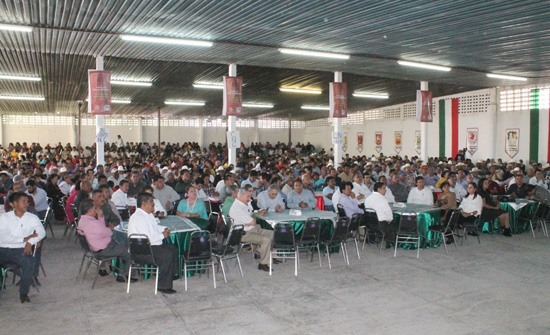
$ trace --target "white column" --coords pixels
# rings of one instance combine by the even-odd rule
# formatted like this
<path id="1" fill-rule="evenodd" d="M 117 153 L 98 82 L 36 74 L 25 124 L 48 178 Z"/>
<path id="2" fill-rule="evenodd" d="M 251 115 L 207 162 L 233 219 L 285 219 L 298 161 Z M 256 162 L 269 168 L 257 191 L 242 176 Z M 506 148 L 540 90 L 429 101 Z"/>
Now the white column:
<path id="1" fill-rule="evenodd" d="M 144 142 L 143 137 L 143 117 L 139 117 L 138 120 L 138 140 L 140 143 Z"/>
<path id="2" fill-rule="evenodd" d="M 1 143 L 4 147 L 3 129 L 4 129 L 3 124 L 3 116 L 4 115 L 0 114 L 0 145 Z"/>
<path id="3" fill-rule="evenodd" d="M 338 167 L 340 164 L 342 160 L 342 144 L 334 144 L 334 167 Z M 342 132 L 342 118 L 333 118 L 334 132 Z M 342 82 L 342 73 L 341 71 L 338 71 L 334 72 L 334 82 Z"/>
<path id="4" fill-rule="evenodd" d="M 72 134 L 73 136 L 72 145 L 74 146 L 78 146 L 78 135 L 79 137 L 78 130 L 77 122 L 78 114 L 77 116 L 71 117 L 71 121 L 73 130 Z"/>
<path id="5" fill-rule="evenodd" d="M 97 160 L 96 165 L 104 165 L 105 163 L 104 142 L 99 142 L 101 143 L 96 143 L 96 154 Z M 104 116 L 102 115 L 96 115 L 96 134 L 99 132 L 101 128 L 104 128 Z M 96 59 L 96 70 L 104 70 L 104 67 L 103 56 L 97 56 Z M 112 134 L 109 136 L 113 136 Z"/>
<path id="6" fill-rule="evenodd" d="M 204 142 L 203 124 L 203 118 L 199 118 L 199 132 L 198 137 L 199 135 L 197 142 L 201 147 L 202 148 L 203 148 L 208 145 L 205 143 Z"/>
<path id="7" fill-rule="evenodd" d="M 428 137 L 429 139 L 428 130 L 428 123 L 426 122 L 422 122 L 420 123 L 421 133 L 421 152 L 420 157 L 423 162 L 427 162 L 429 157 L 428 152 Z M 428 90 L 428 82 L 426 81 L 421 81 L 420 89 L 423 90 Z"/>
<path id="8" fill-rule="evenodd" d="M 236 148 L 228 148 L 228 158 L 229 164 L 234 164 L 232 165 L 236 166 Z M 228 131 L 236 131 L 236 116 L 228 116 Z M 229 76 L 233 77 L 238 75 L 237 74 L 237 68 L 236 64 L 230 64 L 229 67 Z"/>

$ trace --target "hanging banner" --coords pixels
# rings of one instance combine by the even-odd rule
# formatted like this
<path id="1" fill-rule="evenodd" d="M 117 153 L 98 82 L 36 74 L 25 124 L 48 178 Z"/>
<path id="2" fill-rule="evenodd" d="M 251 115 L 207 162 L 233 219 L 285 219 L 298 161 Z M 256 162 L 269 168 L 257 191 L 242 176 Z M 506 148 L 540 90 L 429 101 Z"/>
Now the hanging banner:
<path id="1" fill-rule="evenodd" d="M 240 139 L 240 135 L 239 131 L 228 131 L 227 134 L 227 147 L 231 149 L 234 148 L 240 148 L 241 143 Z"/>
<path id="2" fill-rule="evenodd" d="M 422 131 L 418 130 L 416 131 L 415 132 L 415 151 L 419 154 L 421 154 L 421 132 Z"/>
<path id="3" fill-rule="evenodd" d="M 88 70 L 88 82 L 89 86 L 88 97 L 88 113 L 95 115 L 112 115 L 111 98 L 111 89 L 110 80 L 111 76 L 109 71 L 99 70 Z"/>
<path id="4" fill-rule="evenodd" d="M 417 90 L 416 121 L 425 122 L 433 122 L 432 113 L 432 100 L 433 96 L 431 91 L 425 91 Z"/>
<path id="5" fill-rule="evenodd" d="M 379 153 L 381 152 L 382 148 L 382 132 L 375 132 L 375 150 Z"/>
<path id="6" fill-rule="evenodd" d="M 505 136 L 505 151 L 511 159 L 512 157 L 516 156 L 519 151 L 519 135 L 520 129 L 518 128 L 512 128 L 510 129 L 506 129 Z"/>
<path id="7" fill-rule="evenodd" d="M 345 142 L 345 133 L 343 132 L 332 132 L 332 144 L 344 144 Z"/>
<path id="8" fill-rule="evenodd" d="M 398 154 L 401 152 L 402 148 L 402 131 L 395 131 L 394 134 L 394 151 Z"/>
<path id="9" fill-rule="evenodd" d="M 342 149 L 345 153 L 347 151 L 348 145 L 348 134 L 346 131 L 344 134 L 344 143 L 342 147 Z"/>
<path id="10" fill-rule="evenodd" d="M 97 131 L 96 136 L 94 142 L 97 143 L 105 143 L 109 141 L 109 128 L 106 128 L 102 127 Z"/>
<path id="11" fill-rule="evenodd" d="M 478 149 L 478 144 L 479 128 L 467 128 L 467 150 L 470 155 L 473 155 Z"/>
<path id="12" fill-rule="evenodd" d="M 242 77 L 234 77 L 224 76 L 223 79 L 224 83 L 223 90 L 223 108 L 222 112 L 224 116 L 239 116 L 243 115 L 242 104 Z"/>
<path id="13" fill-rule="evenodd" d="M 357 135 L 357 149 L 360 154 L 363 150 L 363 145 L 364 133 L 362 132 L 358 132 Z"/>
<path id="14" fill-rule="evenodd" d="M 346 83 L 338 82 L 332 82 L 329 84 L 330 114 L 330 118 L 347 118 L 347 88 Z"/>

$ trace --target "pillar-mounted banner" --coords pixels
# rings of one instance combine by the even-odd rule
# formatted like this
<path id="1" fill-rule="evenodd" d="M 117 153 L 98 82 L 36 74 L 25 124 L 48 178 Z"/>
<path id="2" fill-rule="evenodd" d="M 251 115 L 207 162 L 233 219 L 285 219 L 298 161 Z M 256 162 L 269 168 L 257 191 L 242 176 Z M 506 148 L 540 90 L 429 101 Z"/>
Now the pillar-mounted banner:
<path id="1" fill-rule="evenodd" d="M 240 116 L 243 114 L 242 105 L 242 77 L 236 77 L 224 76 L 223 97 L 223 115 L 228 116 Z"/>
<path id="2" fill-rule="evenodd" d="M 111 98 L 111 91 L 110 80 L 111 76 L 109 71 L 99 70 L 88 70 L 89 91 L 88 94 L 88 113 L 95 115 L 112 115 Z"/>
<path id="3" fill-rule="evenodd" d="M 433 122 L 432 111 L 432 100 L 433 96 L 431 91 L 427 91 L 417 90 L 417 97 L 416 104 L 417 102 L 416 111 L 416 121 L 425 122 Z"/>
<path id="4" fill-rule="evenodd" d="M 331 82 L 329 86 L 330 97 L 330 118 L 347 118 L 347 88 L 346 83 L 340 82 Z"/>

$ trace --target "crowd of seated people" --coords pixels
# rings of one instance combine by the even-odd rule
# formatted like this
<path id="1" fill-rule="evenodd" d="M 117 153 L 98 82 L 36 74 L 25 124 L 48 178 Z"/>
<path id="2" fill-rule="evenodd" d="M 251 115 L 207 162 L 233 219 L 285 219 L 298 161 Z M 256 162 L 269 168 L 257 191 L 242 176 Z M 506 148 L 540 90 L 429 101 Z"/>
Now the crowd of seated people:
<path id="1" fill-rule="evenodd" d="M 128 209 L 132 208 L 142 216 L 163 217 L 171 213 L 188 218 L 208 218 L 204 200 L 213 199 L 219 202 L 222 214 L 246 226 L 247 242 L 260 245 L 260 270 L 268 271 L 267 258 L 272 233 L 256 227 L 253 210 L 258 209 L 261 213 L 280 212 L 286 209 L 312 210 L 319 207 L 327 211 L 336 211 L 339 202 L 350 216 L 369 208 L 387 211 L 386 204 L 400 202 L 440 207 L 443 220 L 448 220 L 450 211 L 460 207 L 462 212 L 461 223 L 471 222 L 483 212 L 488 220 L 498 218 L 506 236 L 510 236 L 509 217 L 490 196 L 507 193 L 517 198 L 528 198 L 533 196 L 535 186 L 548 190 L 547 179 L 550 175 L 550 165 L 537 163 L 525 164 L 521 161 L 483 160 L 473 161 L 460 154 L 455 159 L 431 158 L 425 163 L 416 157 L 375 155 L 351 156 L 346 154 L 339 166 L 335 166 L 333 158 L 325 150 L 318 151 L 310 144 L 261 144 L 241 145 L 237 152 L 236 165 L 228 164 L 227 149 L 220 143 L 201 148 L 197 143 L 175 143 L 163 142 L 159 145 L 146 143 L 125 143 L 120 141 L 105 145 L 105 165 L 95 165 L 95 147 L 75 147 L 68 144 L 49 145 L 18 143 L 0 149 L 0 193 L 4 193 L 5 211 L 11 211 L 10 195 L 23 192 L 28 198 L 27 210 L 43 219 L 47 204 L 46 197 L 50 198 L 56 220 L 74 220 L 70 207 L 79 208 L 85 199 L 94 199 L 94 210 L 86 200 L 86 213 L 103 213 L 105 226 L 111 227 L 125 220 L 131 220 Z M 160 242 L 167 232 L 164 227 L 146 227 L 155 233 L 155 242 L 159 253 L 170 254 L 174 250 L 162 247 Z M 172 294 L 171 278 L 164 278 L 163 290 Z M 387 213 L 381 213 L 380 221 L 392 222 Z M 173 260 L 168 260 L 166 267 L 173 267 Z"/>

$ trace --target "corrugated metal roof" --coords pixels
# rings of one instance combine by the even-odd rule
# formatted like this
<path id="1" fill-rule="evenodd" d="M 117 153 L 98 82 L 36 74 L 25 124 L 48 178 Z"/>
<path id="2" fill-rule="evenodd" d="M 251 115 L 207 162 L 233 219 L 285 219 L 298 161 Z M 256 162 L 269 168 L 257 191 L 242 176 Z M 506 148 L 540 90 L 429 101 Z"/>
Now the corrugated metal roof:
<path id="1" fill-rule="evenodd" d="M 530 77 L 530 84 L 550 76 L 550 31 L 547 19 L 550 13 L 550 4 L 546 1 L 241 1 L 234 0 L 212 1 L 84 0 L 80 1 L 44 0 L 5 0 L 0 3 L 0 23 L 27 25 L 35 28 L 32 33 L 0 31 L 0 73 L 43 77 L 41 82 L 20 82 L 0 80 L 0 95 L 45 96 L 45 102 L 0 101 L 0 112 L 73 114 L 77 109 L 77 101 L 85 99 L 87 94 L 87 69 L 94 67 L 94 55 L 105 55 L 105 67 L 117 79 L 154 81 L 151 88 L 113 86 L 113 98 L 132 99 L 132 105 L 115 105 L 115 112 L 123 114 L 137 114 L 150 111 L 167 99 L 190 99 L 207 101 L 204 107 L 165 107 L 162 111 L 176 115 L 221 115 L 221 92 L 193 89 L 192 82 L 220 82 L 230 62 L 238 63 L 238 74 L 244 77 L 244 100 L 274 103 L 275 109 L 250 111 L 251 114 L 287 115 L 291 113 L 301 120 L 318 117 L 317 113 L 305 113 L 298 108 L 305 103 L 328 104 L 328 84 L 333 78 L 332 71 L 343 71 L 350 93 L 355 89 L 390 93 L 390 100 L 377 101 L 349 98 L 350 110 L 374 108 L 413 100 L 420 80 L 428 80 L 435 96 L 512 83 L 486 78 L 484 73 L 493 72 Z M 186 47 L 122 41 L 118 34 L 140 34 L 154 36 L 203 39 L 216 42 L 212 48 Z M 277 52 L 278 46 L 352 54 L 350 60 L 327 60 L 285 55 Z M 396 64 L 397 58 L 454 67 L 451 72 L 443 73 L 402 67 Z M 280 93 L 278 89 L 281 85 L 324 89 L 323 95 L 311 97 Z"/>

